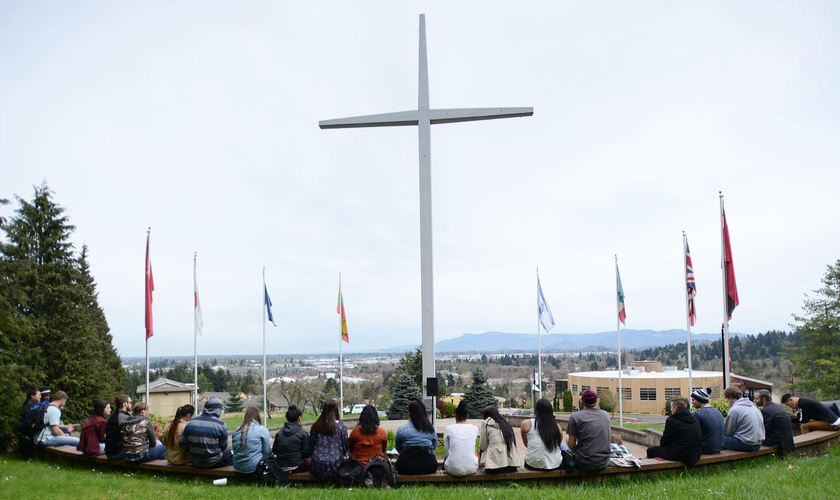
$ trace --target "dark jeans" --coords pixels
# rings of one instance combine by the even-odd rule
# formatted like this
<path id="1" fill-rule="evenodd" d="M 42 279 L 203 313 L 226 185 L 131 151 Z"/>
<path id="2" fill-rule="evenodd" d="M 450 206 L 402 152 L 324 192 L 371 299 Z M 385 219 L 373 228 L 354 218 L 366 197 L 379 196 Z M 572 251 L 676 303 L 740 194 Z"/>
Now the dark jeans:
<path id="1" fill-rule="evenodd" d="M 489 469 L 485 468 L 484 472 L 488 474 L 495 474 L 508 473 L 517 472 L 518 467 L 514 466 L 509 466 L 505 467 L 497 468 L 493 469 Z"/>
<path id="2" fill-rule="evenodd" d="M 751 452 L 759 450 L 761 445 L 759 444 L 751 445 L 743 442 L 732 436 L 724 436 L 724 440 L 723 449 L 728 450 Z"/>
<path id="3" fill-rule="evenodd" d="M 410 447 L 402 452 L 396 462 L 396 469 L 399 474 L 408 475 L 420 475 L 433 473 L 439 469 L 435 455 L 431 454 L 423 448 L 415 447 Z"/>

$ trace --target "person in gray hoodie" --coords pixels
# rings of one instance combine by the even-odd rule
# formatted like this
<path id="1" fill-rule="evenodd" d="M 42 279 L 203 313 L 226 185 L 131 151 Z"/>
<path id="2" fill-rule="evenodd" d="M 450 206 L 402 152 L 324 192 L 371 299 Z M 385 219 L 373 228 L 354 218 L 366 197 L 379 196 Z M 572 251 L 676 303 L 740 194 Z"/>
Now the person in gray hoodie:
<path id="1" fill-rule="evenodd" d="M 276 456 L 277 463 L 287 472 L 308 472 L 311 463 L 310 454 L 310 435 L 301 425 L 301 412 L 295 405 L 291 405 L 286 413 L 287 424 L 276 434 L 272 449 L 272 453 Z"/>
<path id="2" fill-rule="evenodd" d="M 731 406 L 724 424 L 724 450 L 730 450 L 751 452 L 759 449 L 765 438 L 765 431 L 762 413 L 752 403 L 749 399 L 742 399 L 742 390 L 735 386 L 731 386 L 724 391 L 724 398 L 730 402 Z"/>

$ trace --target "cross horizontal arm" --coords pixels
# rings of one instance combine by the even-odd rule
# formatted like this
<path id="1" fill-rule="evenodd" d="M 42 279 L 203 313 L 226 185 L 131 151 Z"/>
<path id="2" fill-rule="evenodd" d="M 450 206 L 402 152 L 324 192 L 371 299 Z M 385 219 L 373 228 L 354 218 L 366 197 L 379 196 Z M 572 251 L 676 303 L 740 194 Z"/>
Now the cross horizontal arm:
<path id="1" fill-rule="evenodd" d="M 406 111 L 344 118 L 325 120 L 319 121 L 319 128 L 324 129 L 347 128 L 390 126 L 409 126 L 418 124 L 418 111 L 414 110 Z"/>
<path id="2" fill-rule="evenodd" d="M 431 124 L 452 123 L 518 117 L 533 116 L 533 107 L 520 107 L 518 108 L 474 108 L 452 109 L 433 109 L 429 111 L 429 115 Z"/>

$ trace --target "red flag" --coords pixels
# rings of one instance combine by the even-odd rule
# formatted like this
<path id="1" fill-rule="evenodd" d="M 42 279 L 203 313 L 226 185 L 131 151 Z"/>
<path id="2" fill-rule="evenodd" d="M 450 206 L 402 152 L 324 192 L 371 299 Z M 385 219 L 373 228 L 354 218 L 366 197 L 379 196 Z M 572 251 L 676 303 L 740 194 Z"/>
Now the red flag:
<path id="1" fill-rule="evenodd" d="M 731 319 L 733 311 L 739 304 L 739 300 L 736 281 L 735 277 L 734 266 L 728 229 L 726 220 L 725 211 L 723 211 L 723 224 L 724 246 L 724 259 L 723 263 L 725 272 L 726 280 L 727 310 L 728 318 Z"/>
<path id="2" fill-rule="evenodd" d="M 153 336 L 153 316 L 152 303 L 153 301 L 152 294 L 154 290 L 154 284 L 149 251 L 149 236 L 147 233 L 146 259 L 145 262 L 145 320 L 146 338 L 147 340 Z"/>

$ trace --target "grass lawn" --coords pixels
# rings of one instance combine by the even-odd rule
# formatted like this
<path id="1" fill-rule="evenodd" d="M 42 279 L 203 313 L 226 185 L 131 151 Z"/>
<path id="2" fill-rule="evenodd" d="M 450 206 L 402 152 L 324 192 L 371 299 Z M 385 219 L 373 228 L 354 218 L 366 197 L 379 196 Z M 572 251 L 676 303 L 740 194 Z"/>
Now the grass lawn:
<path id="1" fill-rule="evenodd" d="M 593 485 L 550 483 L 533 486 L 510 483 L 471 487 L 409 486 L 392 491 L 309 487 L 274 491 L 251 485 L 230 483 L 226 486 L 212 486 L 210 479 L 192 480 L 174 477 L 157 477 L 151 473 L 102 471 L 80 466 L 59 466 L 43 462 L 27 462 L 15 456 L 0 457 L 0 495 L 3 499 L 62 498 L 120 499 L 133 500 L 151 497 L 156 500 L 198 498 L 205 500 L 237 498 L 248 499 L 304 499 L 309 500 L 341 498 L 378 499 L 382 498 L 405 499 L 463 500 L 470 499 L 490 500 L 495 499 L 573 498 L 579 500 L 662 498 L 735 498 L 739 500 L 775 498 L 834 498 L 840 479 L 840 446 L 819 458 L 794 458 L 781 460 L 771 456 L 734 464 L 730 468 L 713 471 L 693 470 L 673 471 L 653 479 L 641 480 L 624 479 L 620 481 Z"/>

